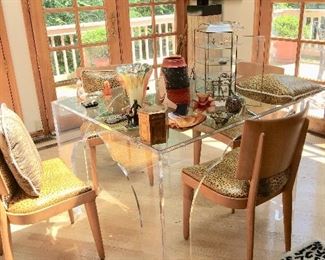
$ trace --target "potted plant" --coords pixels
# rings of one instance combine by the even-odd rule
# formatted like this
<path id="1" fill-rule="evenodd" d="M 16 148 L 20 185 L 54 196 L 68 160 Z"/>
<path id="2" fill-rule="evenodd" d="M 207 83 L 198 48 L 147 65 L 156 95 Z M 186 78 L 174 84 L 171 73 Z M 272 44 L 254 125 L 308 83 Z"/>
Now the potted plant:
<path id="1" fill-rule="evenodd" d="M 294 43 L 290 41 L 286 41 L 285 39 L 296 39 L 298 37 L 299 17 L 292 15 L 280 15 L 273 20 L 273 24 L 272 28 L 273 32 L 273 36 L 281 38 L 284 38 L 284 40 L 279 40 L 274 42 L 275 52 L 274 56 L 278 62 L 283 63 L 293 63 L 296 58 L 296 48 Z M 311 29 L 310 25 L 306 25 L 303 28 L 304 39 L 310 39 L 310 29 Z"/>
<path id="2" fill-rule="evenodd" d="M 85 48 L 85 54 L 86 64 L 90 65 L 91 66 L 100 67 L 109 65 L 109 60 L 108 49 L 107 45 L 102 45 L 104 46 L 91 47 Z M 95 29 L 86 31 L 82 35 L 82 40 L 83 44 L 92 43 L 107 42 L 107 40 L 106 31 L 104 27 L 100 27 Z"/>
<path id="3" fill-rule="evenodd" d="M 298 34 L 298 28 L 299 22 L 298 17 L 290 15 L 280 15 L 274 19 L 273 24 L 273 36 L 289 39 L 287 38 L 292 39 L 297 38 Z M 294 43 L 290 41 L 283 40 L 274 42 L 275 52 L 275 57 L 278 62 L 283 63 L 294 63 L 296 56 L 296 48 L 293 49 Z"/>

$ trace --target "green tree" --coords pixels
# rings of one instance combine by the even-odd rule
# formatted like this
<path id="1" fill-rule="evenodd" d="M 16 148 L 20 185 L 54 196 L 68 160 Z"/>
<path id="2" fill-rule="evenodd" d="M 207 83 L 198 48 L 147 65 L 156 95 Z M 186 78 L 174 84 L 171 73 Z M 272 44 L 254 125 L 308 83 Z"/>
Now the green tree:
<path id="1" fill-rule="evenodd" d="M 273 25 L 272 27 L 274 36 L 282 37 L 287 38 L 297 38 L 298 36 L 299 19 L 297 16 L 289 15 L 280 15 L 273 20 Z M 303 28 L 303 35 L 305 39 L 310 39 L 311 37 L 311 26 L 306 24 Z"/>
<path id="2" fill-rule="evenodd" d="M 298 9 L 300 8 L 299 4 L 289 3 L 277 3 L 272 6 L 276 9 Z"/>
<path id="3" fill-rule="evenodd" d="M 75 24 L 75 18 L 73 13 L 62 12 L 64 13 L 52 13 L 46 15 L 46 22 L 47 26 L 54 26 L 71 24 Z M 80 12 L 80 21 L 85 23 L 90 22 L 101 21 L 105 20 L 105 16 L 103 10 L 96 10 L 94 11 Z M 72 0 L 44 0 L 44 8 L 63 8 L 72 6 Z M 78 0 L 78 6 L 103 6 L 103 0 Z"/>

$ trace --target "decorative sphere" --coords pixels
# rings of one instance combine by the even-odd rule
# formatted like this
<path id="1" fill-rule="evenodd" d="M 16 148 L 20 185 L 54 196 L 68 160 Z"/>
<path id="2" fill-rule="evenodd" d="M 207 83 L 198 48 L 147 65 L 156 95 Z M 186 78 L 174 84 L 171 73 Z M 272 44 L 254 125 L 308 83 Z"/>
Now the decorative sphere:
<path id="1" fill-rule="evenodd" d="M 226 109 L 229 113 L 233 113 L 234 114 L 239 113 L 242 107 L 242 103 L 241 98 L 235 95 L 227 97 L 225 105 Z"/>

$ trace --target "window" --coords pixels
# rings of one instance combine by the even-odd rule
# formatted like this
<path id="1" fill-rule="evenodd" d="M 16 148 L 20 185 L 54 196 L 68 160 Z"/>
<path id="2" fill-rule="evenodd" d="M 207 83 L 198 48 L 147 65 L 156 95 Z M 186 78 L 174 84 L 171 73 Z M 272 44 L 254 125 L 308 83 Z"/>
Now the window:
<path id="1" fill-rule="evenodd" d="M 132 62 L 145 62 L 154 65 L 155 70 L 154 77 L 157 78 L 158 74 L 157 68 L 160 66 L 164 57 L 172 55 L 176 53 L 176 37 L 177 33 L 176 26 L 176 1 L 160 0 L 129 0 L 129 12 L 131 31 L 132 57 Z"/>
<path id="2" fill-rule="evenodd" d="M 48 40 L 50 57 L 54 80 L 57 87 L 69 85 L 78 67 L 103 67 L 112 64 L 131 62 L 139 62 L 152 64 L 155 69 L 154 78 L 158 77 L 158 68 L 162 62 L 163 58 L 176 53 L 176 40 L 177 36 L 176 15 L 177 4 L 175 0 L 95 0 L 43 0 L 42 7 Z M 130 22 L 121 21 L 127 17 Z"/>
<path id="3" fill-rule="evenodd" d="M 260 33 L 266 36 L 267 40 L 267 49 L 268 51 L 267 60 L 270 64 L 280 66 L 284 68 L 286 74 L 302 77 L 322 82 L 325 82 L 325 23 L 323 18 L 325 11 L 325 1 L 319 1 L 315 2 L 298 0 L 290 2 L 271 0 L 262 1 L 262 9 L 260 25 Z"/>
<path id="4" fill-rule="evenodd" d="M 78 67 L 82 66 L 91 67 L 99 67 L 108 65 L 119 61 L 119 55 L 111 55 L 117 51 L 112 51 L 114 48 L 113 39 L 115 36 L 117 29 L 115 10 L 114 6 L 108 6 L 107 1 L 103 0 L 43 0 L 43 14 L 48 40 L 50 56 L 54 80 L 58 86 L 65 85 L 65 82 L 71 78 Z"/>
<path id="5" fill-rule="evenodd" d="M 178 35 L 184 32 L 185 16 L 185 1 L 167 0 L 22 0 L 29 43 L 31 51 L 31 56 L 34 61 L 33 69 L 36 76 L 36 80 L 40 82 L 37 90 L 44 100 L 40 109 L 46 111 L 46 116 L 42 119 L 47 120 L 50 130 L 54 130 L 51 111 L 51 102 L 60 96 L 75 95 L 76 71 L 77 67 L 102 67 L 111 64 L 138 62 L 146 62 L 154 66 L 153 78 L 157 78 L 159 74 L 159 67 L 164 57 L 176 53 L 176 47 Z"/>

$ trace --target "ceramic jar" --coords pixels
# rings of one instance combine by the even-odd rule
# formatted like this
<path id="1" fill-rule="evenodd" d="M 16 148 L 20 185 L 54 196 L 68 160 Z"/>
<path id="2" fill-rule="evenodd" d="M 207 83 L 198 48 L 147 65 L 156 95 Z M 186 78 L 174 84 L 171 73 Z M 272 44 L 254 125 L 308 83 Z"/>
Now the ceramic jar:
<path id="1" fill-rule="evenodd" d="M 172 56 L 164 58 L 162 65 L 162 71 L 165 83 L 167 95 L 168 99 L 176 104 L 177 106 L 175 113 L 182 115 L 186 115 L 187 113 L 190 102 L 190 85 L 189 81 L 187 64 L 185 62 L 184 58 L 179 56 Z"/>
<path id="2" fill-rule="evenodd" d="M 235 114 L 239 113 L 243 105 L 243 100 L 238 96 L 233 94 L 227 97 L 225 105 L 226 109 L 229 113 Z"/>

